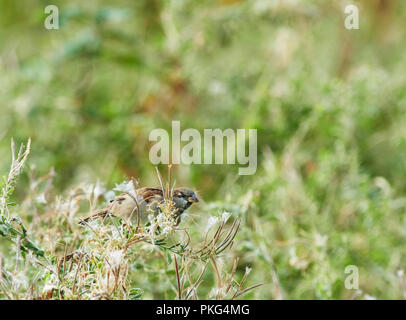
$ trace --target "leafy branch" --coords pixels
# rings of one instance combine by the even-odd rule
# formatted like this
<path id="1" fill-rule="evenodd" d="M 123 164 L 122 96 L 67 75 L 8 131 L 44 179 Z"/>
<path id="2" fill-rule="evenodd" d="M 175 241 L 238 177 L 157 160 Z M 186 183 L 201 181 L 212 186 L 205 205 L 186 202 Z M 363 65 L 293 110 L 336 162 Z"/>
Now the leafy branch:
<path id="1" fill-rule="evenodd" d="M 10 217 L 9 207 L 13 206 L 15 204 L 10 200 L 15 188 L 16 182 L 23 169 L 31 150 L 31 139 L 28 140 L 27 145 L 21 144 L 18 152 L 16 155 L 14 139 L 11 142 L 12 160 L 10 169 L 7 179 L 5 176 L 3 184 L 1 187 L 0 206 L 0 235 L 20 245 L 20 248 L 23 254 L 31 249 L 37 256 L 44 256 L 44 251 L 38 248 L 29 238 L 27 234 L 27 231 L 20 217 Z"/>

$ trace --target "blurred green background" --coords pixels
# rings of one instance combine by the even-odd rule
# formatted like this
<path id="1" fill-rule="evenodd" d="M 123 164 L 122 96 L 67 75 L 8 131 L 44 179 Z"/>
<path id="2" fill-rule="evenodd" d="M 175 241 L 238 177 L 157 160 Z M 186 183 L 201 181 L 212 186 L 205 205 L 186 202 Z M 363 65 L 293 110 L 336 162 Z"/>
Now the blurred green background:
<path id="1" fill-rule="evenodd" d="M 244 217 L 245 226 L 237 238 L 244 264 L 253 266 L 252 280 L 269 284 L 251 294 L 256 298 L 277 298 L 275 280 L 279 283 L 283 298 L 350 298 L 355 293 L 344 288 L 344 266 L 357 265 L 360 271 L 360 288 L 364 297 L 403 298 L 405 293 L 400 269 L 405 268 L 406 206 L 406 58 L 406 2 L 399 0 L 332 1 L 328 0 L 233 0 L 201 1 L 183 0 L 51 1 L 59 7 L 60 30 L 44 29 L 46 1 L 28 1 L 0 0 L 0 172 L 6 173 L 10 162 L 9 142 L 12 136 L 19 143 L 32 136 L 32 154 L 29 161 L 43 175 L 54 166 L 56 172 L 55 185 L 59 193 L 81 182 L 104 181 L 110 187 L 133 175 L 143 185 L 157 185 L 155 170 L 148 158 L 150 130 L 157 128 L 170 129 L 172 120 L 180 120 L 182 129 L 191 128 L 254 128 L 258 130 L 258 170 L 254 176 L 238 176 L 238 165 L 195 165 L 174 167 L 177 184 L 195 187 L 206 202 L 212 201 L 214 210 L 227 209 Z M 360 10 L 360 30 L 347 30 L 344 26 L 346 4 L 357 4 Z M 24 185 L 20 186 L 17 192 L 24 193 Z"/>

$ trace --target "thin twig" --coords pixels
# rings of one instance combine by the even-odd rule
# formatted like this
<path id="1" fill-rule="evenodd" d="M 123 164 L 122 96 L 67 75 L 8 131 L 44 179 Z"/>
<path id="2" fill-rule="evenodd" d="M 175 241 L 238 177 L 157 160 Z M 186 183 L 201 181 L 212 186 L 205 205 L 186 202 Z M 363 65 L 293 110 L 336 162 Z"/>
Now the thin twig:
<path id="1" fill-rule="evenodd" d="M 181 293 L 180 284 L 179 273 L 177 259 L 176 260 L 176 256 L 174 253 L 174 258 L 176 274 L 177 279 L 178 293 L 178 299 L 181 300 Z"/>

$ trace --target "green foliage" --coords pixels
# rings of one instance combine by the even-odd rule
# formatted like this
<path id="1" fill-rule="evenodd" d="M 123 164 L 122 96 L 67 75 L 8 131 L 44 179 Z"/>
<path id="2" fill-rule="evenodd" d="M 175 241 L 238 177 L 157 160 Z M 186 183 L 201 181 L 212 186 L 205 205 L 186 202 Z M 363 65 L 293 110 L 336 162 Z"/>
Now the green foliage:
<path id="1" fill-rule="evenodd" d="M 129 293 L 129 296 L 131 300 L 141 300 L 143 293 L 144 293 L 142 289 L 138 288 L 132 288 Z"/>
<path id="2" fill-rule="evenodd" d="M 403 271 L 405 267 L 406 207 L 405 123 L 406 119 L 405 1 L 355 0 L 360 9 L 360 30 L 345 30 L 343 1 L 300 0 L 296 1 L 236 0 L 202 1 L 120 0 L 113 2 L 54 1 L 60 10 L 60 29 L 50 31 L 43 27 L 44 3 L 38 0 L 26 1 L 3 0 L 0 16 L 0 155 L 0 173 L 7 172 L 9 165 L 9 141 L 12 136 L 20 143 L 32 136 L 33 148 L 30 163 L 36 167 L 22 175 L 17 189 L 9 185 L 2 206 L 0 232 L 30 252 L 24 228 L 50 256 L 62 257 L 65 241 L 73 251 L 80 245 L 73 240 L 81 236 L 74 226 L 73 218 L 102 205 L 102 199 L 83 201 L 73 216 L 74 203 L 69 201 L 71 186 L 106 181 L 108 188 L 133 176 L 145 185 L 158 185 L 153 166 L 148 160 L 149 132 L 156 128 L 170 129 L 172 120 L 181 120 L 181 128 L 258 128 L 258 172 L 252 176 L 237 176 L 237 166 L 180 165 L 173 169 L 178 184 L 197 188 L 205 202 L 191 212 L 191 219 L 183 224 L 194 240 L 204 233 L 204 225 L 194 221 L 227 210 L 242 221 L 231 252 L 223 253 L 220 273 L 231 270 L 234 259 L 240 259 L 235 275 L 241 281 L 248 267 L 252 267 L 249 282 L 266 284 L 249 292 L 241 298 L 326 299 L 405 298 Z M 151 255 L 131 260 L 129 268 L 136 271 L 130 278 L 129 288 L 143 288 L 143 298 L 173 298 L 177 296 L 173 252 L 183 251 L 163 245 L 152 250 Z M 360 291 L 345 289 L 345 270 L 349 264 L 359 267 Z M 216 285 L 214 268 L 209 265 L 198 288 L 205 298 Z M 16 252 L 5 242 L 0 242 L 0 251 L 9 270 L 14 270 Z M 55 178 L 41 180 L 35 192 L 29 187 L 34 174 L 44 174 L 55 167 Z M 69 211 L 57 206 L 57 194 L 64 195 Z M 41 273 L 38 277 L 41 286 L 50 281 Z M 6 208 L 21 220 L 10 220 Z M 10 271 L 7 280 L 19 276 Z M 127 298 L 139 296 L 131 291 Z M 7 177 L 0 188 L 6 188 Z"/>
<path id="3" fill-rule="evenodd" d="M 44 251 L 40 249 L 28 238 L 27 231 L 20 217 L 18 216 L 10 217 L 9 208 L 15 206 L 15 203 L 11 202 L 10 200 L 15 188 L 16 181 L 22 170 L 29 154 L 31 141 L 29 139 L 27 146 L 21 145 L 19 153 L 16 156 L 14 148 L 14 142 L 12 139 L 12 163 L 8 178 L 4 178 L 4 181 L 0 189 L 1 190 L 0 201 L 0 236 L 1 236 L 14 242 L 18 245 L 23 255 L 28 251 L 31 250 L 38 256 L 44 256 Z"/>

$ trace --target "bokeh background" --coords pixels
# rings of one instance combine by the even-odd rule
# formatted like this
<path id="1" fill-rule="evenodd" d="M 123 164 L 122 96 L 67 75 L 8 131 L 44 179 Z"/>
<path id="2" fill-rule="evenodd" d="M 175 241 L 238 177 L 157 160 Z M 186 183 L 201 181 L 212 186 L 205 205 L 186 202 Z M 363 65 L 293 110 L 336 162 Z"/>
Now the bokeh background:
<path id="1" fill-rule="evenodd" d="M 51 1 L 60 8 L 60 30 L 44 29 L 46 1 L 0 0 L 0 172 L 6 174 L 10 161 L 10 138 L 22 143 L 32 137 L 32 152 L 29 162 L 42 175 L 55 168 L 55 193 L 61 193 L 78 183 L 102 181 L 110 188 L 130 177 L 136 177 L 142 186 L 157 185 L 155 170 L 148 158 L 150 130 L 157 128 L 170 129 L 172 120 L 180 120 L 182 129 L 191 128 L 254 128 L 258 130 L 258 170 L 254 176 L 238 176 L 238 165 L 206 165 L 176 166 L 172 173 L 178 184 L 196 188 L 206 204 L 216 212 L 225 209 L 243 218 L 244 226 L 237 238 L 235 248 L 244 266 L 252 266 L 251 281 L 267 283 L 251 293 L 247 298 L 405 298 L 403 271 L 406 266 L 405 242 L 406 238 L 406 125 L 406 2 L 401 0 L 326 1 L 320 0 L 223 0 L 201 1 L 183 0 Z M 360 30 L 347 30 L 344 26 L 346 4 L 356 4 L 360 11 Z M 348 265 L 358 266 L 360 275 L 360 292 L 344 289 L 345 269 Z M 25 195 L 26 173 L 19 181 L 16 198 Z"/>

